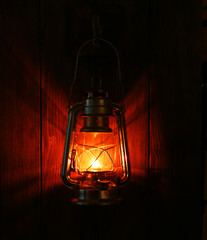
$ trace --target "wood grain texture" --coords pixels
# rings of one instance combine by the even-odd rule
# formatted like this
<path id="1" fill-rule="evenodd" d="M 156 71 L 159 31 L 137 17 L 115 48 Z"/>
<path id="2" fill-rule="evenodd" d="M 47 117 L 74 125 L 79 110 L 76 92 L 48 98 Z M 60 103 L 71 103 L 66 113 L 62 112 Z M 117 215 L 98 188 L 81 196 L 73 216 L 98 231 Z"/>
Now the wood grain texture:
<path id="1" fill-rule="evenodd" d="M 151 16 L 153 20 L 151 23 L 151 44 L 152 54 L 151 91 L 151 111 L 150 115 L 151 125 L 150 129 L 151 143 L 150 177 L 151 187 L 151 197 L 152 235 L 154 239 L 201 239 L 201 220 L 200 216 L 201 212 L 201 164 L 200 141 L 201 117 L 200 113 L 201 109 L 201 93 L 200 89 L 201 77 L 201 40 L 199 33 L 201 29 L 200 6 L 196 1 L 157 1 L 152 3 L 151 12 Z"/>
<path id="2" fill-rule="evenodd" d="M 0 230 L 2 239 L 24 239 L 27 235 L 31 239 L 37 239 L 40 235 L 39 221 L 40 207 L 40 123 L 40 118 L 39 109 L 40 105 L 39 92 L 39 51 L 38 28 L 38 6 L 36 1 L 30 1 L 30 5 L 27 1 L 1 1 L 0 20 L 0 67 L 1 77 L 0 110 L 1 114 L 0 123 L 0 136 L 1 160 L 0 164 L 1 186 L 1 228 Z"/>
<path id="3" fill-rule="evenodd" d="M 66 9 L 63 2 L 45 1 L 41 3 L 42 27 L 42 58 L 41 62 L 42 96 L 42 236 L 46 239 L 63 239 L 67 232 L 62 230 L 67 222 L 65 212 L 67 212 L 69 200 L 68 197 L 70 193 L 67 188 L 63 186 L 60 176 L 64 144 L 67 119 L 67 114 L 66 109 L 68 102 L 67 95 L 69 87 L 70 77 L 70 65 L 65 57 L 65 25 Z"/>

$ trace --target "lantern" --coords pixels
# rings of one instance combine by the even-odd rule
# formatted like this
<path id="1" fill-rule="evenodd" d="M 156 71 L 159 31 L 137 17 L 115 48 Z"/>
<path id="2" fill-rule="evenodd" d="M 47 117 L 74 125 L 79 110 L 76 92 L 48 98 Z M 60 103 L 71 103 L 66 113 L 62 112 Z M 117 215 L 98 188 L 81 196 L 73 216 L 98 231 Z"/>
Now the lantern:
<path id="1" fill-rule="evenodd" d="M 63 183 L 70 188 L 78 190 L 78 197 L 72 201 L 82 205 L 91 204 L 99 204 L 104 205 L 118 202 L 120 199 L 118 195 L 118 189 L 126 184 L 130 174 L 130 170 L 126 134 L 124 111 L 123 107 L 113 103 L 112 104 L 107 92 L 100 89 L 96 90 L 94 89 L 87 92 L 87 95 L 84 101 L 69 108 L 69 115 L 67 129 L 64 152 L 61 177 L 62 176 Z M 111 45 L 117 54 L 118 64 L 119 67 L 119 56 L 114 46 L 109 42 L 103 39 L 99 39 Z M 75 79 L 76 79 L 78 60 L 79 55 L 78 53 L 76 62 Z M 83 46 L 91 42 L 93 40 L 90 40 L 81 46 L 79 54 Z"/>

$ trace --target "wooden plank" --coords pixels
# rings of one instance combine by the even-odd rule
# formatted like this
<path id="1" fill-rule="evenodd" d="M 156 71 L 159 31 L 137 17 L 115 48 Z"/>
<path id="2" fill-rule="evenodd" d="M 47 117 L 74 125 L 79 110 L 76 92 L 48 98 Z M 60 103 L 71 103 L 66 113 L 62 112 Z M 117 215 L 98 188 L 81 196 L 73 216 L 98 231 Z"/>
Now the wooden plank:
<path id="1" fill-rule="evenodd" d="M 2 239 L 23 239 L 27 236 L 31 239 L 38 239 L 40 235 L 39 227 L 40 211 L 40 109 L 39 80 L 39 46 L 38 13 L 39 15 L 37 1 L 1 1 L 0 20 L 0 70 L 1 74 L 0 101 L 0 110 L 1 114 L 0 121 L 0 144 L 1 160 L 0 164 L 1 186 L 1 225 L 0 230 Z"/>
<path id="2" fill-rule="evenodd" d="M 148 22 L 146 18 L 148 11 L 148 1 L 139 4 L 135 1 L 116 1 L 112 6 L 106 1 L 102 1 L 100 18 L 107 20 L 104 26 L 105 32 L 104 37 L 115 44 L 120 51 L 121 55 L 123 77 L 126 92 L 125 105 L 129 147 L 132 170 L 132 177 L 131 182 L 122 192 L 125 200 L 121 205 L 106 207 L 80 207 L 71 205 L 72 191 L 63 186 L 60 175 L 67 120 L 66 106 L 69 100 L 69 88 L 73 78 L 75 60 L 74 56 L 78 46 L 69 45 L 68 39 L 73 39 L 75 30 L 70 28 L 71 24 L 78 22 L 79 14 L 74 21 L 68 13 L 73 11 L 75 2 L 58 1 L 45 1 L 42 6 L 43 26 L 42 32 L 44 32 L 42 54 L 42 68 L 43 126 L 43 163 L 42 168 L 43 172 L 42 179 L 43 236 L 48 239 L 61 239 L 67 237 L 71 239 L 131 239 L 145 239 L 148 228 L 147 216 L 148 206 L 147 196 L 148 152 L 148 87 L 147 69 L 149 62 L 147 55 L 148 51 L 148 34 L 146 30 Z M 87 68 L 93 61 L 91 56 L 86 54 L 84 58 L 82 56 L 78 72 L 78 77 L 73 96 L 75 100 L 80 99 L 79 92 L 87 88 L 92 74 Z M 119 88 L 114 79 L 117 71 L 111 51 L 108 57 L 109 62 L 104 64 L 104 69 L 109 68 L 110 72 L 104 71 L 103 81 L 111 94 L 120 97 Z M 122 29 L 113 22 L 107 22 L 108 13 L 112 15 L 116 6 L 120 9 L 124 9 L 124 16 L 117 14 L 116 22 L 123 22 Z M 91 11 L 91 5 L 87 5 L 84 1 L 79 1 L 79 6 L 75 7 L 76 11 L 83 9 L 89 9 L 86 13 L 80 16 L 81 21 L 89 21 L 87 13 Z M 81 29 L 81 23 L 76 30 L 80 37 L 78 40 L 82 43 L 87 39 L 81 38 L 81 32 L 87 32 L 91 36 L 90 29 Z M 135 40 L 139 39 L 142 44 L 138 44 Z M 114 33 L 110 39 L 110 33 Z M 117 38 L 121 34 L 122 38 Z M 140 31 L 136 31 L 138 27 Z"/>
<path id="3" fill-rule="evenodd" d="M 72 66 L 71 59 L 67 58 L 66 51 L 67 46 L 66 37 L 66 18 L 67 14 L 66 9 L 66 2 L 62 1 L 42 1 L 41 7 L 42 17 L 42 63 L 41 67 L 42 85 L 42 142 L 43 146 L 42 165 L 42 236 L 46 239 L 63 239 L 69 235 L 72 218 L 70 217 L 72 213 L 70 203 L 70 192 L 63 184 L 60 176 L 66 129 L 67 119 L 67 113 L 66 109 L 68 102 L 69 85 L 73 77 L 71 68 Z"/>
<path id="4" fill-rule="evenodd" d="M 151 151 L 150 172 L 151 194 L 151 215 L 152 219 L 151 236 L 155 239 L 201 239 L 201 206 L 200 202 L 201 196 L 201 138 L 200 134 L 201 110 L 201 94 L 200 90 L 201 76 L 201 38 L 201 17 L 200 3 L 196 1 L 160 1 L 152 2 L 151 11 L 151 44 L 152 56 L 151 89 L 151 129 L 150 133 L 151 137 Z"/>

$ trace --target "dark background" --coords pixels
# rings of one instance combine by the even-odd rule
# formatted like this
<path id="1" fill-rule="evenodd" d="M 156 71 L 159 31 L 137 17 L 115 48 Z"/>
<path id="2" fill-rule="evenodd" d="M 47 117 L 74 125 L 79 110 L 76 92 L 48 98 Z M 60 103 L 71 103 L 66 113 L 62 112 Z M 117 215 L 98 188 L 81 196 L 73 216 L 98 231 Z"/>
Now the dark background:
<path id="1" fill-rule="evenodd" d="M 202 9 L 201 2 L 196 0 L 147 0 L 143 1 L 129 0 L 99 0 L 95 1 L 73 0 L 17 0 L 2 0 L 0 4 L 0 77 L 1 81 L 0 106 L 1 202 L 1 222 L 0 229 L 2 239 L 118 239 L 161 240 L 182 239 L 201 240 L 202 224 L 202 197 L 203 188 L 201 162 L 201 102 L 202 60 L 201 56 L 202 18 Z M 132 173 L 131 181 L 121 192 L 124 200 L 121 204 L 113 206 L 92 206 L 88 207 L 74 206 L 69 202 L 74 193 L 65 187 L 61 181 L 60 175 L 67 120 L 67 107 L 69 100 L 69 91 L 74 72 L 77 51 L 81 44 L 92 37 L 91 17 L 98 13 L 103 29 L 102 37 L 112 42 L 120 52 L 123 82 L 125 90 L 124 101 L 126 112 L 127 133 Z M 74 101 L 79 99 L 82 91 L 87 88 L 97 66 L 102 77 L 103 83 L 115 101 L 120 101 L 120 91 L 117 79 L 117 69 L 113 52 L 109 49 L 100 52 L 94 61 L 93 50 L 89 47 L 81 56 L 77 81 L 73 93 Z"/>

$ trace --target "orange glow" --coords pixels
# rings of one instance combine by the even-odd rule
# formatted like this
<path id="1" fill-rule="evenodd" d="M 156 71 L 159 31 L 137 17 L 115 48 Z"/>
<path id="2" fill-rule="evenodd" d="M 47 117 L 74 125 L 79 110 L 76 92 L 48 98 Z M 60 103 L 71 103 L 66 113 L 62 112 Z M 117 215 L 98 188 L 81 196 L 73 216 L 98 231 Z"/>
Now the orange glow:
<path id="1" fill-rule="evenodd" d="M 148 95 L 146 86 L 147 82 L 147 76 L 144 72 L 142 75 L 137 76 L 137 79 L 134 79 L 134 84 L 131 88 L 126 97 L 124 102 L 126 111 L 125 115 L 126 121 L 127 137 L 130 156 L 130 160 L 132 176 L 131 180 L 134 182 L 139 182 L 140 177 L 144 177 L 147 176 L 148 164 L 148 105 Z"/>
<path id="2" fill-rule="evenodd" d="M 82 173 L 83 172 L 115 172 L 120 165 L 118 159 L 120 159 L 119 154 L 119 149 L 116 143 L 115 137 L 113 133 L 102 133 L 104 132 L 98 133 L 93 132 L 89 133 L 81 132 L 77 136 L 75 142 L 72 156 L 71 157 L 72 164 L 77 167 L 77 170 Z"/>
<path id="3" fill-rule="evenodd" d="M 115 147 L 114 145 L 98 146 L 89 146 L 87 145 L 83 146 L 81 145 L 77 145 L 76 150 L 77 148 L 77 162 L 79 171 L 83 172 L 88 171 L 92 172 L 94 171 L 98 172 L 109 171 L 113 171 L 114 169 L 114 164 L 112 159 L 108 151 L 107 150 Z"/>
<path id="4" fill-rule="evenodd" d="M 69 119 L 74 119 L 73 125 L 68 125 L 71 130 L 69 137 L 68 152 L 63 161 L 63 180 L 66 185 L 72 188 L 87 189 L 116 189 L 125 184 L 129 176 L 129 169 L 127 151 L 125 143 L 125 134 L 123 126 L 122 112 L 118 108 L 114 108 L 113 115 L 107 117 L 107 124 L 102 126 L 99 122 L 91 122 L 93 121 L 86 122 L 81 109 L 76 112 L 72 109 L 70 110 Z M 91 123 L 98 123 L 99 128 L 95 127 L 91 128 Z M 79 106 L 75 104 L 74 109 Z M 97 118 L 96 121 L 101 120 Z"/>

